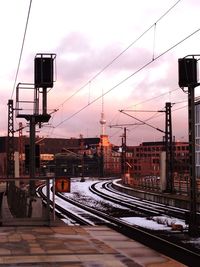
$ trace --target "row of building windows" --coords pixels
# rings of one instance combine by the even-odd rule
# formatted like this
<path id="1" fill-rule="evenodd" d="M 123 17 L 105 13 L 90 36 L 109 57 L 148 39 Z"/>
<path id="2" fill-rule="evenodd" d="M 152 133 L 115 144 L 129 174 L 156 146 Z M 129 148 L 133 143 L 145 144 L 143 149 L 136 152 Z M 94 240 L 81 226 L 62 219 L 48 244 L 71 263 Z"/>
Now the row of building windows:
<path id="1" fill-rule="evenodd" d="M 140 147 L 136 148 L 136 152 L 150 152 L 159 151 L 163 151 L 164 149 L 164 147 L 151 147 L 145 148 L 141 147 L 139 148 Z M 182 151 L 188 151 L 189 149 L 189 147 L 187 146 L 175 146 L 174 145 L 173 150 L 177 151 L 175 150 Z M 200 136 L 200 130 L 199 132 L 199 138 Z"/>
<path id="2" fill-rule="evenodd" d="M 149 151 L 159 151 L 163 149 L 160 147 L 140 147 L 136 148 L 136 150 L 137 152 L 142 151 L 146 151 L 144 152 Z"/>
<path id="3" fill-rule="evenodd" d="M 198 104 L 199 105 L 195 105 L 195 122 L 196 124 L 200 123 L 200 105 Z"/>
<path id="4" fill-rule="evenodd" d="M 143 158 L 144 156 L 144 158 L 148 157 L 151 158 L 156 157 L 160 157 L 160 154 L 138 154 L 137 152 L 136 157 Z"/>
<path id="5" fill-rule="evenodd" d="M 157 147 L 156 148 L 154 147 L 148 147 L 148 150 L 144 148 L 145 149 L 140 148 L 142 149 L 136 148 L 136 150 L 137 152 L 150 152 L 159 151 L 163 151 L 164 149 L 160 147 L 161 148 Z M 189 150 L 189 146 L 177 146 L 176 148 L 176 146 L 172 149 L 175 151 L 183 151 L 187 152 Z M 158 155 L 160 154 L 156 154 L 156 156 Z M 139 154 L 136 154 L 136 155 L 137 156 Z M 199 133 L 200 135 L 200 130 Z M 145 154 L 147 153 L 143 153 Z M 149 157 L 149 154 L 148 155 Z"/>
<path id="6" fill-rule="evenodd" d="M 175 153 L 174 156 L 177 157 L 184 157 L 189 153 L 180 152 L 182 153 Z"/>

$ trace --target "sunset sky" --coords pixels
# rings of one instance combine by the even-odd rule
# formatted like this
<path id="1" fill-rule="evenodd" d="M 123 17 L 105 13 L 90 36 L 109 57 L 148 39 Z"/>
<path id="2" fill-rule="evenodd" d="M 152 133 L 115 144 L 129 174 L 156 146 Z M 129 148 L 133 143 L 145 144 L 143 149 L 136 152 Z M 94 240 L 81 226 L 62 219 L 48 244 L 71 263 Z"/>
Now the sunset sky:
<path id="1" fill-rule="evenodd" d="M 53 114 L 48 124 L 39 129 L 38 135 L 48 137 L 68 138 L 73 137 L 78 138 L 81 133 L 85 137 L 95 137 L 100 135 L 100 120 L 102 105 L 101 95 L 104 94 L 104 110 L 107 123 L 106 132 L 109 136 L 112 143 L 121 144 L 122 129 L 110 128 L 109 125 L 132 124 L 138 121 L 119 112 L 119 110 L 134 110 L 128 113 L 142 120 L 148 120 L 148 123 L 163 130 L 165 126 L 165 114 L 156 112 L 164 109 L 166 102 L 172 102 L 173 135 L 180 141 L 187 141 L 187 108 L 187 95 L 178 86 L 178 59 L 189 55 L 200 54 L 200 25 L 199 18 L 200 0 L 183 0 L 179 1 L 171 0 L 139 0 L 33 0 L 31 7 L 25 41 L 16 84 L 15 80 L 30 1 L 26 0 L 2 0 L 0 4 L 0 26 L 1 36 L 0 49 L 1 53 L 0 66 L 0 135 L 7 135 L 7 107 L 8 99 L 13 99 L 15 104 L 16 92 L 15 88 L 18 83 L 33 83 L 34 77 L 33 72 L 34 58 L 37 53 L 56 53 L 56 81 L 53 88 L 48 92 L 48 112 Z M 127 135 L 127 144 L 136 145 L 144 141 L 161 141 L 163 134 L 145 125 L 135 126 L 129 125 Z M 23 119 L 16 118 L 14 123 L 17 130 L 19 122 L 28 123 Z M 196 96 L 200 95 L 199 87 L 196 87 Z M 28 127 L 24 129 L 23 134 L 28 134 Z M 135 110 L 144 110 L 153 112 L 136 112 Z M 57 112 L 52 113 L 56 108 Z"/>

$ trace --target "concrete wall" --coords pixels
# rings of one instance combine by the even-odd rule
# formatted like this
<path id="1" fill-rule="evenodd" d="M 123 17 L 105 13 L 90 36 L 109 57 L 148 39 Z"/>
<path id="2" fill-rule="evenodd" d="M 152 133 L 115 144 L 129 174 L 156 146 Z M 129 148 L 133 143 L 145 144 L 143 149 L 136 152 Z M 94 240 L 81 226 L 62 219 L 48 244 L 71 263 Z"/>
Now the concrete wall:
<path id="1" fill-rule="evenodd" d="M 113 186 L 115 189 L 128 194 L 132 195 L 132 196 L 151 201 L 160 203 L 168 206 L 172 206 L 184 209 L 190 209 L 190 205 L 188 196 L 178 195 L 173 195 L 166 193 L 149 192 L 142 190 L 135 189 L 125 186 L 121 184 L 121 179 L 120 179 L 113 181 Z M 200 201 L 198 200 L 197 206 L 197 210 L 200 211 Z"/>

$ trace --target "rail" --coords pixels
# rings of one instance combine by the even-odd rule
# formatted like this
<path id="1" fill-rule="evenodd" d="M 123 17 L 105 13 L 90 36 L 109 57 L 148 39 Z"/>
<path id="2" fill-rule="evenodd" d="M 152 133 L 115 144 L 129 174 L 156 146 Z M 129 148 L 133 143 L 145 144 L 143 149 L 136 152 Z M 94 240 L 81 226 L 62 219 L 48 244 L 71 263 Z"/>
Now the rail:
<path id="1" fill-rule="evenodd" d="M 100 217 L 108 222 L 104 224 L 128 237 L 138 241 L 139 242 L 156 250 L 163 254 L 175 259 L 188 266 L 196 266 L 195 264 L 200 261 L 200 256 L 199 251 L 195 251 L 190 247 L 182 244 L 174 240 L 174 235 L 170 236 L 164 233 L 149 230 L 143 229 L 137 226 L 131 225 L 120 219 L 112 216 L 107 213 L 97 210 L 99 209 L 93 208 L 88 206 L 84 203 L 77 202 L 77 200 L 73 200 L 67 197 L 60 193 L 55 194 L 60 198 L 75 205 Z"/>
<path id="2" fill-rule="evenodd" d="M 14 225 L 49 225 L 51 220 L 50 205 L 50 180 L 53 178 L 45 177 L 37 177 L 33 179 L 30 179 L 26 177 L 14 178 L 2 178 L 1 176 L 0 181 L 0 225 L 7 226 Z M 47 203 L 46 207 L 44 207 L 42 200 L 36 193 L 36 187 L 41 184 L 46 185 Z"/>

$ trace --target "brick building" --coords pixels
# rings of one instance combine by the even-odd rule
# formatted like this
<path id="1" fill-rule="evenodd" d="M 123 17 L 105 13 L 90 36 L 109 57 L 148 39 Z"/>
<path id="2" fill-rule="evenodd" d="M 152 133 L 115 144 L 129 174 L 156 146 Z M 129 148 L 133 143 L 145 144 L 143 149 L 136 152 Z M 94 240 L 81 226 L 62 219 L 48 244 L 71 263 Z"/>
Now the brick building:
<path id="1" fill-rule="evenodd" d="M 164 142 L 144 142 L 138 146 L 130 147 L 127 148 L 127 160 L 133 168 L 130 168 L 130 173 L 131 177 L 157 176 L 160 176 L 160 156 L 161 152 L 165 150 L 165 146 Z M 174 162 L 173 167 L 174 165 L 174 172 L 178 173 L 182 175 L 188 174 L 189 170 L 188 160 L 189 158 L 189 151 L 187 142 L 174 142 L 173 146 Z"/>
<path id="2" fill-rule="evenodd" d="M 83 155 L 84 156 L 85 172 L 86 175 L 105 176 L 121 176 L 121 172 L 122 154 L 119 146 L 115 146 L 110 143 L 107 135 L 101 135 L 100 137 L 90 138 L 82 138 L 84 137 L 67 139 L 55 138 L 37 138 L 36 143 L 39 144 L 40 150 L 40 169 L 36 171 L 40 174 L 44 174 L 46 172 L 55 172 L 55 157 L 60 157 L 63 171 L 69 169 L 71 170 L 69 175 L 80 175 Z M 160 154 L 165 148 L 163 142 L 144 142 L 138 146 L 128 146 L 126 149 L 126 163 L 125 172 L 129 174 L 133 178 L 149 176 L 160 176 Z M 188 174 L 188 143 L 184 142 L 174 142 L 174 171 L 182 176 Z M 0 176 L 6 176 L 6 149 L 7 137 L 0 137 Z M 25 145 L 29 143 L 29 137 L 23 136 L 21 141 L 23 149 L 22 152 L 21 175 L 26 174 L 24 161 L 25 157 L 25 153 L 24 149 Z M 15 137 L 14 140 L 15 151 L 18 151 L 19 145 L 19 138 Z M 75 159 L 74 155 L 79 155 L 79 159 Z M 71 165 L 75 166 L 73 168 L 68 166 Z"/>
<path id="3" fill-rule="evenodd" d="M 39 145 L 40 155 L 40 168 L 36 170 L 37 174 L 44 174 L 48 172 L 55 172 L 55 161 L 59 159 L 62 166 L 63 171 L 70 170 L 69 175 L 79 175 L 82 171 L 81 167 L 84 159 L 85 171 L 85 175 L 99 175 L 97 176 L 119 175 L 121 167 L 119 166 L 120 162 L 120 153 L 116 152 L 112 150 L 113 145 L 110 143 L 107 135 L 101 135 L 100 137 L 90 138 L 82 138 L 84 137 L 76 138 L 65 139 L 59 138 L 36 138 L 36 144 Z M 29 143 L 29 138 L 26 136 L 22 136 L 19 145 L 19 138 L 14 136 L 14 151 L 19 152 L 19 146 L 21 145 L 22 149 L 21 153 L 22 153 L 20 165 L 21 175 L 27 175 L 27 170 L 25 162 L 25 148 Z M 0 137 L 0 176 L 6 176 L 7 162 L 7 137 Z M 73 165 L 73 167 L 69 167 L 69 165 Z"/>

